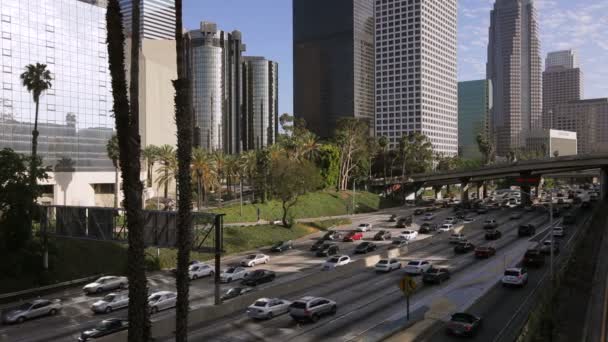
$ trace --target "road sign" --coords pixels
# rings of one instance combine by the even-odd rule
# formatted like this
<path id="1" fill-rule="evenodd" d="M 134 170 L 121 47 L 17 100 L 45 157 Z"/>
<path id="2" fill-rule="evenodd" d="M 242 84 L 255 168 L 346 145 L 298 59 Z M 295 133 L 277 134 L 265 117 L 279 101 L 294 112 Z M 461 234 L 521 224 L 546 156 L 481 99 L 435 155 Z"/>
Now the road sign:
<path id="1" fill-rule="evenodd" d="M 399 281 L 399 286 L 403 293 L 407 296 L 411 295 L 416 289 L 417 285 L 413 278 L 409 276 L 405 276 Z"/>

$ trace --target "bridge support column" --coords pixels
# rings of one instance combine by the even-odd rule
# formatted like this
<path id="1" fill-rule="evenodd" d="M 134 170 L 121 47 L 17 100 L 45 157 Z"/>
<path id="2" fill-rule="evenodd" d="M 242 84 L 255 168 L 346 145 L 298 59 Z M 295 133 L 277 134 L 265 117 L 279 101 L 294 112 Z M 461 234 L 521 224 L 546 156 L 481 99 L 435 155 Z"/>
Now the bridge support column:
<path id="1" fill-rule="evenodd" d="M 605 166 L 600 169 L 600 175 L 599 179 L 600 187 L 600 199 L 605 202 L 608 198 L 608 166 Z"/>
<path id="2" fill-rule="evenodd" d="M 487 197 L 487 193 L 486 189 L 485 182 L 477 182 L 477 198 L 480 200 L 482 200 L 486 198 Z"/>
<path id="3" fill-rule="evenodd" d="M 465 208 L 469 205 L 469 179 L 465 178 L 461 179 L 460 188 L 461 198 L 461 202 Z"/>
<path id="4" fill-rule="evenodd" d="M 438 200 L 442 200 L 443 198 L 442 192 L 443 186 L 434 186 L 433 189 L 435 192 L 435 199 Z"/>
<path id="5" fill-rule="evenodd" d="M 541 197 L 541 193 L 544 183 L 544 177 L 541 176 L 538 184 L 535 189 L 536 189 L 536 194 L 535 194 L 537 199 L 540 199 Z"/>

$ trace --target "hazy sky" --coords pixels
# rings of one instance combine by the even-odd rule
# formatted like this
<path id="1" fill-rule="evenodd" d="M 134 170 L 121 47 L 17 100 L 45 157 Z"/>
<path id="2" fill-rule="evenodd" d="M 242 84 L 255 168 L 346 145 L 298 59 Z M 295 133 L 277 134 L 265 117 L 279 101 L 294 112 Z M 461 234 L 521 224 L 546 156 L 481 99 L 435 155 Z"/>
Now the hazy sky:
<path id="1" fill-rule="evenodd" d="M 259 55 L 279 62 L 279 111 L 292 113 L 293 106 L 292 47 L 292 19 L 291 0 L 184 0 L 184 19 L 187 29 L 196 28 L 202 20 L 217 22 L 219 29 L 230 31 L 237 29 L 243 33 L 243 40 L 247 47 L 246 55 Z M 535 0 L 540 20 L 541 44 L 544 59 L 548 51 L 572 48 L 577 49 L 585 80 L 584 89 L 585 98 L 608 97 L 608 0 Z M 458 68 L 459 80 L 484 79 L 488 36 L 489 16 L 494 0 L 459 0 L 458 37 Z"/>

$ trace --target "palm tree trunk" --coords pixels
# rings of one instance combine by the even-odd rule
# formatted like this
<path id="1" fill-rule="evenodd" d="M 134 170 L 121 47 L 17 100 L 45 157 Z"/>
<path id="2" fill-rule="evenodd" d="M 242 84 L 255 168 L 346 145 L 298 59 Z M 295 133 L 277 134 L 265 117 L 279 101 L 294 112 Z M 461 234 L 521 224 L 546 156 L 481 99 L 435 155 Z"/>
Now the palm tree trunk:
<path id="1" fill-rule="evenodd" d="M 165 165 L 164 178 L 165 176 L 164 183 L 164 199 L 167 200 L 168 198 L 168 186 L 170 181 L 168 175 L 167 165 Z"/>
<path id="2" fill-rule="evenodd" d="M 33 214 L 35 210 L 36 204 L 36 192 L 35 190 L 37 186 L 36 172 L 38 160 L 37 156 L 37 152 L 38 138 L 39 133 L 37 129 L 38 124 L 39 102 L 39 97 L 35 97 L 35 115 L 34 128 L 32 132 L 32 136 L 31 159 L 29 167 L 29 174 L 30 194 L 31 194 L 29 214 L 28 221 L 28 237 L 31 233 L 33 228 Z"/>
<path id="3" fill-rule="evenodd" d="M 150 338 L 150 327 L 148 305 L 148 291 L 145 270 L 145 251 L 143 229 L 142 199 L 143 185 L 139 178 L 141 169 L 140 162 L 141 144 L 139 132 L 139 117 L 138 94 L 140 34 L 139 28 L 140 20 L 140 1 L 133 2 L 132 24 L 133 40 L 131 46 L 131 63 L 130 90 L 128 94 L 125 67 L 125 40 L 122 24 L 122 16 L 119 0 L 109 0 L 106 13 L 109 68 L 112 79 L 113 108 L 120 152 L 119 160 L 122 173 L 128 233 L 127 266 L 129 297 L 128 317 L 129 321 L 128 342 L 148 342 Z"/>
<path id="4" fill-rule="evenodd" d="M 116 167 L 115 170 L 115 178 L 114 201 L 114 208 L 117 208 L 118 206 L 118 190 L 119 186 L 118 171 L 118 167 Z"/>

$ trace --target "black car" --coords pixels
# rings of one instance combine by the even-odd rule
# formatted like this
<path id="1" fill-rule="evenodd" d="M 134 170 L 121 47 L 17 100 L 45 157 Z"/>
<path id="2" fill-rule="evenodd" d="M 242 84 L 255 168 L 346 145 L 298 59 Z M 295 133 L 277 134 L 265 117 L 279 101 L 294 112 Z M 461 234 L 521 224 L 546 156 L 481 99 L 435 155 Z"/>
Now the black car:
<path id="1" fill-rule="evenodd" d="M 377 248 L 376 244 L 375 244 L 371 242 L 362 242 L 355 248 L 354 252 L 355 254 L 364 253 L 369 253 L 367 252 L 375 251 Z"/>
<path id="2" fill-rule="evenodd" d="M 310 251 L 316 251 L 320 249 L 322 245 L 323 246 L 326 243 L 325 240 L 321 239 L 319 239 L 311 246 Z"/>
<path id="3" fill-rule="evenodd" d="M 379 241 L 389 240 L 392 238 L 392 234 L 389 231 L 381 230 L 377 232 L 374 237 L 374 240 Z"/>
<path id="4" fill-rule="evenodd" d="M 422 274 L 423 275 L 422 279 L 424 283 L 436 283 L 440 284 L 444 281 L 449 279 L 450 277 L 450 273 L 448 269 L 446 268 L 436 268 L 432 267 Z"/>
<path id="5" fill-rule="evenodd" d="M 94 339 L 114 333 L 128 329 L 129 323 L 127 319 L 110 318 L 112 319 L 106 319 L 102 321 L 93 328 L 85 331 L 81 333 L 81 335 L 78 339 L 78 341 L 89 341 L 90 339 Z"/>
<path id="6" fill-rule="evenodd" d="M 496 240 L 500 238 L 501 238 L 502 234 L 501 231 L 494 229 L 490 230 L 488 230 L 485 234 L 485 239 L 488 240 Z"/>
<path id="7" fill-rule="evenodd" d="M 265 283 L 273 281 L 276 277 L 275 272 L 269 270 L 260 269 L 247 273 L 241 283 L 242 285 L 251 286 L 257 286 L 258 284 Z"/>
<path id="8" fill-rule="evenodd" d="M 419 208 L 414 210 L 414 215 L 422 215 L 424 212 L 424 210 Z"/>
<path id="9" fill-rule="evenodd" d="M 524 225 L 520 225 L 518 229 L 518 235 L 519 237 L 526 236 L 533 236 L 535 233 L 535 226 L 531 224 L 522 224 Z"/>
<path id="10" fill-rule="evenodd" d="M 249 287 L 236 287 L 234 288 L 230 288 L 225 294 L 221 296 L 221 300 L 223 301 L 234 298 L 247 293 L 251 292 L 253 289 Z"/>
<path id="11" fill-rule="evenodd" d="M 274 245 L 271 247 L 271 251 L 274 252 L 282 252 L 286 250 L 291 249 L 293 248 L 293 244 L 291 240 L 287 241 L 282 241 L 278 242 Z"/>
<path id="12" fill-rule="evenodd" d="M 523 262 L 522 261 L 523 266 L 528 267 L 541 267 L 543 266 L 545 261 L 544 256 L 540 249 L 536 248 L 534 248 L 526 251 L 524 255 Z"/>
<path id="13" fill-rule="evenodd" d="M 545 240 L 539 248 L 542 254 L 549 255 L 551 254 L 551 241 L 549 240 Z M 553 253 L 555 254 L 559 254 L 560 250 L 559 243 L 555 240 L 553 243 Z"/>
<path id="14" fill-rule="evenodd" d="M 318 257 L 324 257 L 338 254 L 339 252 L 339 247 L 335 244 L 325 244 L 319 248 L 316 253 L 317 258 Z"/>
<path id="15" fill-rule="evenodd" d="M 404 228 L 411 225 L 413 221 L 413 218 L 410 216 L 406 217 L 399 218 L 395 226 L 395 228 Z"/>
<path id="16" fill-rule="evenodd" d="M 341 240 L 343 237 L 344 236 L 340 233 L 336 231 L 329 231 L 323 236 L 322 240 L 330 240 L 334 241 L 337 240 Z"/>
<path id="17" fill-rule="evenodd" d="M 393 214 L 389 217 L 388 222 L 395 222 L 396 220 L 397 215 Z"/>
<path id="18" fill-rule="evenodd" d="M 466 253 L 474 250 L 475 248 L 475 246 L 471 243 L 467 241 L 459 241 L 454 248 L 454 252 L 460 254 Z"/>
<path id="19" fill-rule="evenodd" d="M 466 216 L 465 212 L 457 212 L 455 215 L 456 218 L 460 220 L 463 220 Z"/>
<path id="20" fill-rule="evenodd" d="M 473 336 L 479 329 L 481 325 L 481 318 L 471 314 L 467 313 L 456 313 L 452 315 L 450 320 L 447 325 L 447 333 L 450 334 L 460 336 Z"/>
<path id="21" fill-rule="evenodd" d="M 394 239 L 391 244 L 393 247 L 394 248 L 399 248 L 404 247 L 408 245 L 408 240 L 400 239 Z"/>
<path id="22" fill-rule="evenodd" d="M 428 234 L 432 232 L 437 231 L 438 227 L 437 224 L 435 224 L 426 222 L 422 224 L 419 229 L 418 232 L 422 234 Z"/>

